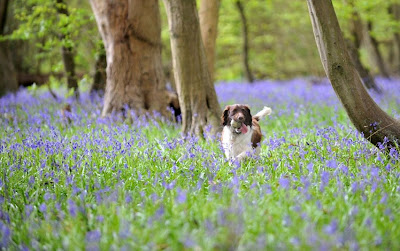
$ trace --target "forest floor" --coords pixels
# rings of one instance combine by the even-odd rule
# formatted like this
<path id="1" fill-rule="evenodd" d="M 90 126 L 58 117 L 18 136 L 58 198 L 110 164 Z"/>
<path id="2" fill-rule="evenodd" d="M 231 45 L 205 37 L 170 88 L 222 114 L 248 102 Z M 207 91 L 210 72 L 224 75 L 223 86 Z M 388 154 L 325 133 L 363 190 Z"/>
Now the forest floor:
<path id="1" fill-rule="evenodd" d="M 260 158 L 230 165 L 225 159 L 217 137 L 203 140 L 194 137 L 182 140 L 179 125 L 156 118 L 149 120 L 139 118 L 128 124 L 118 117 L 100 118 L 102 98 L 83 93 L 78 103 L 69 98 L 56 100 L 47 92 L 22 90 L 15 95 L 0 98 L 0 248 L 13 249 L 103 249 L 147 250 L 162 249 L 174 250 L 187 249 L 205 250 L 224 249 L 264 250 L 269 249 L 400 249 L 400 169 L 398 152 L 384 154 L 368 142 L 355 130 L 328 81 L 312 84 L 300 79 L 289 81 L 261 81 L 253 84 L 233 83 L 218 83 L 216 89 L 221 106 L 234 103 L 249 104 L 254 113 L 264 106 L 272 107 L 273 113 L 260 122 L 264 135 Z M 400 79 L 387 80 L 377 78 L 384 94 L 372 94 L 376 102 L 387 112 L 396 118 L 400 118 Z M 62 111 L 66 103 L 71 104 L 71 112 Z"/>

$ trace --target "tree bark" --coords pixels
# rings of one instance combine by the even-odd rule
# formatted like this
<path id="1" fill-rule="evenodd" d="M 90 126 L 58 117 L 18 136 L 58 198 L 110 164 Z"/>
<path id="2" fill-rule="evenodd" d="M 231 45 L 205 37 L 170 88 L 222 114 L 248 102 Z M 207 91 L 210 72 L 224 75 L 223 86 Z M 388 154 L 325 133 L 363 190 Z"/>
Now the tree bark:
<path id="1" fill-rule="evenodd" d="M 394 59 L 394 68 L 395 74 L 400 75 L 400 32 L 398 29 L 398 31 L 394 33 L 394 41 L 393 39 L 395 49 L 397 53 Z M 392 4 L 389 9 L 390 13 L 397 22 L 400 22 L 400 4 Z"/>
<path id="2" fill-rule="evenodd" d="M 127 107 L 134 110 L 138 114 L 144 114 L 148 112 L 157 111 L 166 117 L 170 117 L 170 113 L 167 109 L 168 103 L 167 99 L 165 81 L 161 60 L 161 25 L 158 0 L 123 0 L 119 1 L 109 0 L 90 0 L 90 1 L 106 51 L 107 63 L 107 80 L 102 115 L 104 116 L 116 111 L 122 111 Z"/>
<path id="3" fill-rule="evenodd" d="M 368 69 L 363 66 L 360 59 L 359 50 L 358 50 L 350 39 L 346 40 L 347 49 L 349 53 L 351 60 L 353 64 L 357 70 L 366 88 L 369 89 L 373 90 L 378 93 L 382 93 L 382 91 L 377 85 L 374 79 L 371 75 Z"/>
<path id="4" fill-rule="evenodd" d="M 90 91 L 91 93 L 100 91 L 104 92 L 106 84 L 107 77 L 106 72 L 107 62 L 105 49 L 103 44 L 101 42 L 101 46 L 99 46 L 97 58 L 95 64 L 95 72 L 93 76 L 93 81 L 92 86 Z"/>
<path id="5" fill-rule="evenodd" d="M 367 23 L 367 35 L 371 46 L 372 52 L 376 65 L 378 68 L 381 75 L 386 78 L 390 78 L 390 74 L 389 74 L 382 55 L 379 49 L 379 42 L 370 34 L 372 30 L 373 23 L 370 21 Z"/>
<path id="6" fill-rule="evenodd" d="M 242 51 L 243 49 L 243 55 L 242 57 L 245 76 L 246 80 L 251 83 L 254 82 L 254 78 L 249 64 L 249 54 L 248 29 L 247 20 L 242 2 L 239 0 L 237 2 L 236 0 L 236 5 L 239 11 L 241 19 L 242 25 L 243 46 Z"/>
<path id="7" fill-rule="evenodd" d="M 350 0 L 350 5 L 353 10 L 351 15 L 350 26 L 350 31 L 353 37 L 353 40 L 346 40 L 347 48 L 353 64 L 356 68 L 359 73 L 361 78 L 367 89 L 371 89 L 380 94 L 382 91 L 378 86 L 367 68 L 361 63 L 359 49 L 360 51 L 361 44 L 364 38 L 363 33 L 364 26 L 359 13 L 355 10 L 354 3 Z"/>
<path id="8" fill-rule="evenodd" d="M 211 80 L 214 81 L 215 54 L 216 40 L 217 36 L 218 18 L 219 17 L 218 13 L 220 5 L 220 0 L 202 0 L 200 6 L 199 14 L 200 28 L 208 65 L 208 68 Z"/>
<path id="9" fill-rule="evenodd" d="M 339 98 L 352 122 L 359 132 L 361 132 L 366 139 L 376 146 L 380 146 L 380 143 L 387 142 L 389 149 L 396 146 L 400 138 L 400 122 L 391 117 L 380 108 L 369 95 L 362 83 L 358 73 L 352 64 L 349 56 L 347 52 L 343 36 L 331 1 L 311 0 L 307 0 L 310 15 L 316 42 L 324 69 L 336 93 Z"/>
<path id="10" fill-rule="evenodd" d="M 17 91 L 18 87 L 17 77 L 15 69 L 11 59 L 10 50 L 9 51 L 8 41 L 3 41 L 5 42 L 0 42 L 0 96 L 1 96 L 9 92 L 13 92 Z M 8 0 L 4 0 L 0 2 L 0 35 L 4 35 L 5 31 L 5 27 L 7 18 L 7 14 L 9 1 Z"/>
<path id="11" fill-rule="evenodd" d="M 216 93 L 208 71 L 204 47 L 202 41 L 198 17 L 195 0 L 164 0 L 169 25 L 174 74 L 182 115 L 182 132 L 186 135 L 196 135 L 202 137 L 207 125 L 211 125 L 211 135 L 221 130 L 219 118 L 222 112 L 218 102 Z"/>
<path id="12" fill-rule="evenodd" d="M 75 71 L 75 64 L 73 48 L 63 45 L 61 49 L 62 53 L 62 57 L 65 71 L 67 79 L 67 83 L 68 89 L 73 89 L 74 91 L 75 96 L 78 97 L 79 95 L 78 84 L 77 77 Z M 69 16 L 69 13 L 66 5 L 63 0 L 57 0 L 57 11 L 60 15 L 64 15 Z M 66 34 L 60 34 L 60 38 L 62 42 L 66 37 Z"/>

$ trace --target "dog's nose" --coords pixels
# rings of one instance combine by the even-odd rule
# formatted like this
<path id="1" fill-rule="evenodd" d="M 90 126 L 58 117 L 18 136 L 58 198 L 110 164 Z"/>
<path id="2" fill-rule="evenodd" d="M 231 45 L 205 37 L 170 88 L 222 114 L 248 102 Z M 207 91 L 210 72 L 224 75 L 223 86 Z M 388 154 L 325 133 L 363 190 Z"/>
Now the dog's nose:
<path id="1" fill-rule="evenodd" d="M 243 115 L 239 115 L 238 118 L 238 119 L 241 123 L 244 119 L 244 116 Z"/>

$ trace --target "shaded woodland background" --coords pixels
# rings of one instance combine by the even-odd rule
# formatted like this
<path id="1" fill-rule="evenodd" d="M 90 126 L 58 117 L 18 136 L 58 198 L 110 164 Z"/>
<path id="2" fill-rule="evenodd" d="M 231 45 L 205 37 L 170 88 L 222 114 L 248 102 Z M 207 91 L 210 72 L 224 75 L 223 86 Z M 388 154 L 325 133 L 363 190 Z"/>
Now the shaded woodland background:
<path id="1" fill-rule="evenodd" d="M 316 48 L 306 4 L 302 1 L 280 0 L 262 0 L 240 1 L 225 0 L 220 2 L 217 43 L 216 41 L 215 81 L 239 80 L 250 81 L 254 79 L 286 79 L 302 76 L 325 76 Z M 92 10 L 88 1 L 67 1 L 57 0 L 56 6 L 53 1 L 37 0 L 13 0 L 8 2 L 8 11 L 3 16 L 1 28 L 2 37 L 0 59 L 3 69 L 6 61 L 12 60 L 19 86 L 27 86 L 35 82 L 39 85 L 48 82 L 57 83 L 68 75 L 64 66 L 65 54 L 69 54 L 75 60 L 71 70 L 75 74 L 77 83 L 69 83 L 69 85 L 79 84 L 82 88 L 88 89 L 95 83 L 95 89 L 101 89 L 105 82 L 102 76 L 105 66 L 105 55 Z M 349 43 L 358 53 L 361 64 L 373 75 L 380 75 L 384 77 L 400 76 L 400 12 L 399 1 L 372 0 L 368 1 L 344 0 L 346 1 L 333 1 L 342 30 Z M 160 3 L 162 26 L 162 46 L 163 66 L 167 77 L 171 75 L 171 53 L 167 20 L 163 4 Z M 247 23 L 248 49 L 247 53 L 249 76 L 244 65 L 244 23 Z M 8 78 L 14 78 L 11 73 Z M 5 56 L 8 52 L 10 59 Z"/>

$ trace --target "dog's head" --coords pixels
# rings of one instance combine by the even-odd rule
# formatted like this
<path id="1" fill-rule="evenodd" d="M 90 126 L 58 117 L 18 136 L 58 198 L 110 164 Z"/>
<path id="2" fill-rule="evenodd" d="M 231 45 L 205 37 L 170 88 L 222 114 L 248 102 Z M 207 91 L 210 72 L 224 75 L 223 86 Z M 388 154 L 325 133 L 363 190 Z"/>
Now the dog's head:
<path id="1" fill-rule="evenodd" d="M 232 131 L 238 134 L 242 133 L 244 129 L 243 126 L 252 126 L 252 117 L 249 106 L 245 105 L 237 104 L 233 105 L 226 106 L 221 117 L 221 121 L 223 126 L 230 126 Z"/>

